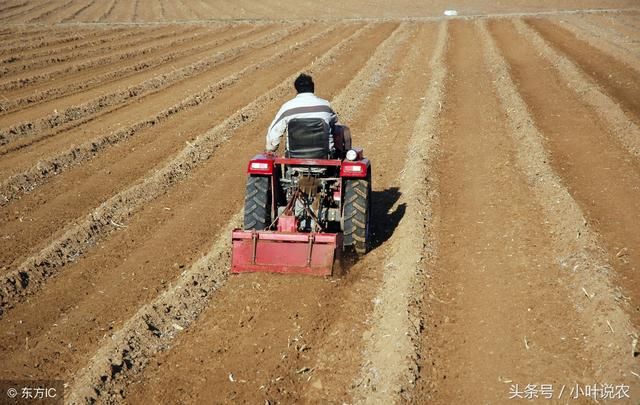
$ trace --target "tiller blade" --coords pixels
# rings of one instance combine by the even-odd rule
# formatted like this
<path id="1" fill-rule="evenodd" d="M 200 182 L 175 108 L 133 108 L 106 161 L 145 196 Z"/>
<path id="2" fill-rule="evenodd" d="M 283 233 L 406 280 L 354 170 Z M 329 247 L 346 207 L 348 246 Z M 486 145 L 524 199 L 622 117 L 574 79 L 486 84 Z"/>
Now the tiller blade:
<path id="1" fill-rule="evenodd" d="M 281 232 L 277 231 L 255 231 L 233 230 L 232 235 L 232 273 L 255 272 L 296 273 L 324 276 L 332 274 L 335 256 L 340 255 L 342 243 L 342 234 L 326 233 Z"/>

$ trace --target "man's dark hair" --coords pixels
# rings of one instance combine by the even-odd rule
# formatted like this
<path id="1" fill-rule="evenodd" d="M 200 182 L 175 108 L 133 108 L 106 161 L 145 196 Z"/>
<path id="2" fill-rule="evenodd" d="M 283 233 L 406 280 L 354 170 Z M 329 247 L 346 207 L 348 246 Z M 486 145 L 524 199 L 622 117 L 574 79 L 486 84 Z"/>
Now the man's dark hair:
<path id="1" fill-rule="evenodd" d="M 294 83 L 295 88 L 298 93 L 302 93 L 309 92 L 314 93 L 314 85 L 312 77 L 306 74 L 302 73 L 296 79 Z"/>

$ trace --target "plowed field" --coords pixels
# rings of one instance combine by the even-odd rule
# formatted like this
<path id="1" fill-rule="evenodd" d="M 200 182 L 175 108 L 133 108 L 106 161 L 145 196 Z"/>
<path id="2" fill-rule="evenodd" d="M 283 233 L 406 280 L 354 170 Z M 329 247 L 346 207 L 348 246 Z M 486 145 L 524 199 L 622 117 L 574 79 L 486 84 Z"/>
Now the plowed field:
<path id="1" fill-rule="evenodd" d="M 512 2 L 508 6 L 479 1 L 451 2 L 466 18 L 439 18 L 445 3 L 430 7 L 405 1 L 388 10 L 381 1 L 366 8 L 357 0 L 332 4 L 324 22 L 312 21 L 321 3 L 303 0 L 289 16 L 286 2 L 150 1 L 0 1 L 0 115 L 0 379 L 63 379 L 68 403 L 437 403 L 510 403 L 531 399 L 543 402 L 640 401 L 639 347 L 640 309 L 640 13 L 624 1 L 579 2 L 581 8 L 621 8 L 617 11 L 572 10 L 576 2 Z M 267 274 L 229 275 L 230 230 L 241 225 L 247 159 L 264 148 L 264 131 L 283 102 L 294 96 L 292 81 L 301 71 L 313 74 L 317 94 L 329 100 L 373 163 L 373 249 L 340 277 L 320 278 Z"/>

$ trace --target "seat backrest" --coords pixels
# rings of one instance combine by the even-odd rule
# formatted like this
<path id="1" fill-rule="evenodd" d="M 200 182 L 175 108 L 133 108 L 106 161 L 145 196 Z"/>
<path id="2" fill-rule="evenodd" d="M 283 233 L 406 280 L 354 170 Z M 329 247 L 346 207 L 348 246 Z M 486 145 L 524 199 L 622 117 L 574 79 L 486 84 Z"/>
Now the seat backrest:
<path id="1" fill-rule="evenodd" d="M 290 120 L 287 127 L 288 139 L 288 148 L 285 156 L 292 158 L 325 159 L 329 158 L 330 154 L 329 142 L 330 128 L 326 121 L 320 118 L 296 118 Z"/>

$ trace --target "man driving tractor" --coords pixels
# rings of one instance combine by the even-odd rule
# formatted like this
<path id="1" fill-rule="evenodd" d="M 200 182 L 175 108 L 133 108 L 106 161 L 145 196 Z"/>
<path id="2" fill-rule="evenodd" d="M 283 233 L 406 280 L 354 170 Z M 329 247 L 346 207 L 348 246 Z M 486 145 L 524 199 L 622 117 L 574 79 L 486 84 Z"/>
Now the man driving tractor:
<path id="1" fill-rule="evenodd" d="M 343 251 L 352 250 L 359 255 L 366 254 L 370 245 L 369 223 L 371 200 L 371 163 L 364 155 L 362 148 L 351 148 L 348 127 L 339 124 L 337 117 L 329 102 L 314 95 L 314 84 L 310 75 L 300 74 L 293 83 L 298 94 L 281 107 L 269 128 L 266 141 L 267 153 L 256 154 L 248 163 L 243 228 L 232 231 L 232 273 L 253 272 L 271 272 L 328 275 L 337 274 L 341 271 L 340 260 Z M 274 154 L 280 143 L 280 137 L 286 133 L 284 156 Z"/>
<path id="2" fill-rule="evenodd" d="M 338 124 L 338 117 L 328 101 L 319 97 L 314 94 L 315 88 L 312 77 L 303 73 L 298 76 L 294 82 L 294 86 L 297 92 L 296 97 L 284 103 L 280 109 L 269 127 L 266 138 L 266 151 L 273 152 L 277 150 L 280 142 L 280 139 L 287 129 L 289 123 L 292 119 L 309 118 L 318 118 L 324 120 L 329 130 L 327 133 L 330 151 L 332 156 L 337 157 L 341 157 L 351 146 L 350 134 L 347 128 Z"/>

